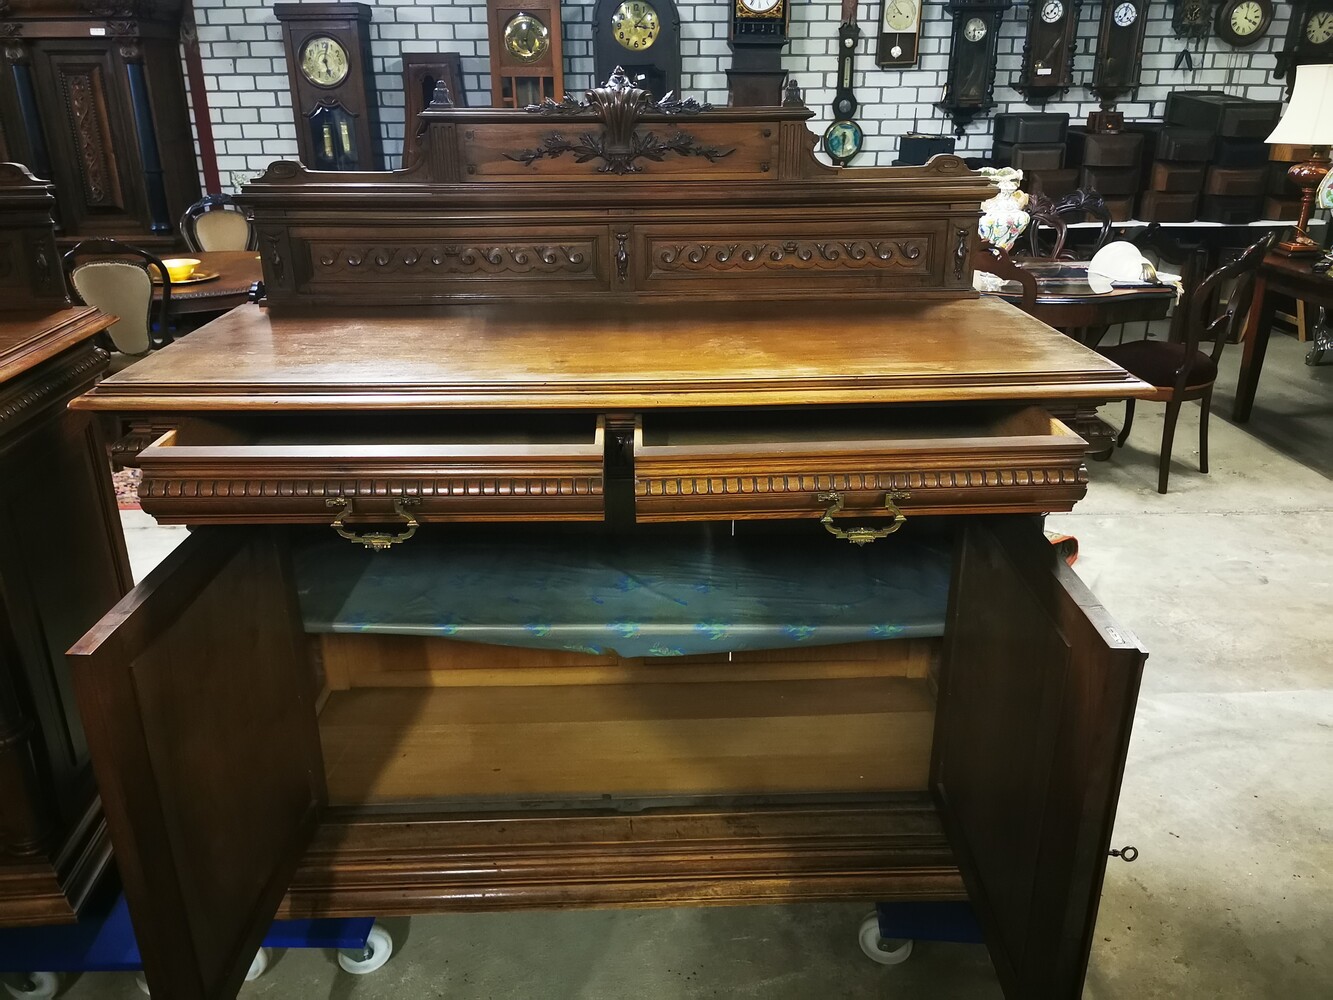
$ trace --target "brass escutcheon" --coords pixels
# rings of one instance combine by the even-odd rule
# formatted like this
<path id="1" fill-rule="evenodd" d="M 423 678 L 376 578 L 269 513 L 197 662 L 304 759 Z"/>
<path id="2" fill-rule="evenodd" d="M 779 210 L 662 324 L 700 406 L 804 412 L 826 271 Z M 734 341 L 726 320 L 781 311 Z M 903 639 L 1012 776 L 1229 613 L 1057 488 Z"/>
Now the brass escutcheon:
<path id="1" fill-rule="evenodd" d="M 884 505 L 888 513 L 893 516 L 893 521 L 887 526 L 880 528 L 859 526 L 843 529 L 836 526 L 833 518 L 843 510 L 844 499 L 841 493 L 834 491 L 817 493 L 817 501 L 829 505 L 819 521 L 828 532 L 836 538 L 847 540 L 855 545 L 862 546 L 896 532 L 905 523 L 906 517 L 896 505 L 895 501 L 910 499 L 910 492 L 894 490 L 885 493 Z"/>
<path id="2" fill-rule="evenodd" d="M 394 514 L 405 522 L 404 530 L 397 533 L 378 531 L 358 533 L 345 527 L 344 522 L 345 518 L 354 514 L 353 503 L 348 497 L 326 498 L 326 506 L 339 510 L 331 525 L 339 536 L 375 551 L 384 551 L 413 537 L 420 523 L 405 508 L 419 506 L 420 498 L 395 497 L 393 501 Z"/>

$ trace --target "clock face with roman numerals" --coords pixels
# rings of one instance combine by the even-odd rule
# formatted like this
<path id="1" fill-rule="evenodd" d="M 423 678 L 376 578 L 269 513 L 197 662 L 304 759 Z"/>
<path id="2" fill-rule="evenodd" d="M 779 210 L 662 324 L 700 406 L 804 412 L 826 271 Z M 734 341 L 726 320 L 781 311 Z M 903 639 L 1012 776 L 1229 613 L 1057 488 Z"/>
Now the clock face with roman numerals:
<path id="1" fill-rule="evenodd" d="M 1224 0 L 1217 10 L 1215 30 L 1219 38 L 1231 45 L 1241 47 L 1254 44 L 1266 35 L 1272 23 L 1274 10 L 1272 0 Z"/>

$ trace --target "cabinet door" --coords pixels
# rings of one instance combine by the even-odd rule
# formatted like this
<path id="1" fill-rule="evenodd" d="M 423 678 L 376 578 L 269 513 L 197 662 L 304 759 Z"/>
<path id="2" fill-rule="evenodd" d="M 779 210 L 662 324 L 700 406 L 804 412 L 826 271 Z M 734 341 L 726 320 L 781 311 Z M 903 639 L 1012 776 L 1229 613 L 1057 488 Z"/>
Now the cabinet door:
<path id="1" fill-rule="evenodd" d="M 75 685 L 114 849 L 152 994 L 179 1000 L 213 1000 L 234 997 L 314 830 L 325 795 L 311 674 L 281 536 L 272 529 L 208 529 L 195 533 L 70 651 Z"/>
<path id="2" fill-rule="evenodd" d="M 1035 518 L 973 518 L 962 532 L 949 608 L 931 780 L 948 834 L 1006 996 L 1012 1000 L 1074 1000 L 1081 995 L 1145 652 L 1132 634 L 1119 627 L 1047 543 Z"/>

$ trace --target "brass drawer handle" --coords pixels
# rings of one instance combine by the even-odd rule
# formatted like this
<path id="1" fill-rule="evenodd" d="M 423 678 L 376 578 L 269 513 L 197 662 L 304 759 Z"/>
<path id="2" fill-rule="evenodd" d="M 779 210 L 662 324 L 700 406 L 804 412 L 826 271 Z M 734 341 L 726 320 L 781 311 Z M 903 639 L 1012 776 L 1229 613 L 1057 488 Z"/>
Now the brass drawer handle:
<path id="1" fill-rule="evenodd" d="M 822 492 L 817 495 L 818 502 L 830 504 L 820 520 L 825 529 L 836 538 L 847 540 L 856 545 L 860 546 L 885 537 L 899 530 L 907 518 L 897 506 L 894 501 L 910 499 L 910 492 L 893 490 L 886 492 L 884 500 L 885 509 L 893 516 L 893 522 L 882 528 L 859 526 L 843 529 L 837 527 L 834 522 L 835 516 L 842 511 L 844 504 L 843 496 L 837 492 Z"/>
<path id="2" fill-rule="evenodd" d="M 405 522 L 405 529 L 397 534 L 383 531 L 375 531 L 360 533 L 347 529 L 344 525 L 344 519 L 354 513 L 352 501 L 345 497 L 332 497 L 326 499 L 326 506 L 339 509 L 331 525 L 339 536 L 375 551 L 384 551 L 413 537 L 420 523 L 405 508 L 420 505 L 420 498 L 393 498 L 393 512 Z"/>

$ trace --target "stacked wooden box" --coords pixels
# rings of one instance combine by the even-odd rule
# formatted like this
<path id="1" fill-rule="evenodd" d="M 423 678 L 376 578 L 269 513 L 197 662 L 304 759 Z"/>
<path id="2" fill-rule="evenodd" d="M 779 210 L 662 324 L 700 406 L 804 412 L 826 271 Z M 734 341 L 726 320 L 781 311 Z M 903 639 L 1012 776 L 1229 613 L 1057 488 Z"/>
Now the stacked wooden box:
<path id="1" fill-rule="evenodd" d="M 923 165 L 932 157 L 939 154 L 950 154 L 955 152 L 955 141 L 953 137 L 941 135 L 924 134 L 916 132 L 911 132 L 900 136 L 899 155 L 890 165 L 896 166 Z"/>
<path id="2" fill-rule="evenodd" d="M 1069 118 L 1068 114 L 1044 113 L 1002 113 L 995 116 L 995 141 L 992 157 L 995 166 L 1021 169 L 1024 173 L 1023 188 L 1031 194 L 1040 193 L 1054 200 L 1077 188 L 1077 171 L 1065 168 L 1066 140 Z"/>
<path id="3" fill-rule="evenodd" d="M 1080 127 L 1068 129 L 1066 162 L 1072 167 L 1078 167 L 1078 187 L 1101 194 L 1113 221 L 1119 222 L 1132 220 L 1136 200 L 1142 181 L 1143 134 L 1131 131 L 1103 132 Z"/>
<path id="4" fill-rule="evenodd" d="M 1298 218 L 1301 198 L 1300 189 L 1289 179 L 1288 172 L 1291 166 L 1312 158 L 1312 147 L 1286 144 L 1276 144 L 1269 147 L 1269 161 L 1267 168 L 1263 209 L 1263 218 L 1270 220 L 1294 220 Z"/>
<path id="5" fill-rule="evenodd" d="M 1281 102 L 1254 101 L 1217 92 L 1175 92 L 1168 97 L 1165 114 L 1166 124 L 1212 133 L 1215 137 L 1212 160 L 1205 174 L 1198 215 L 1201 220 L 1235 224 L 1257 221 L 1263 216 L 1265 191 L 1268 178 L 1268 150 L 1264 140 L 1276 125 L 1281 113 Z"/>
<path id="6" fill-rule="evenodd" d="M 1214 137 L 1211 132 L 1160 123 L 1130 123 L 1125 128 L 1144 134 L 1146 154 L 1143 161 L 1143 190 L 1136 215 L 1141 220 L 1151 222 L 1189 222 L 1197 219 L 1199 200 L 1206 181 L 1208 166 L 1214 151 Z"/>

